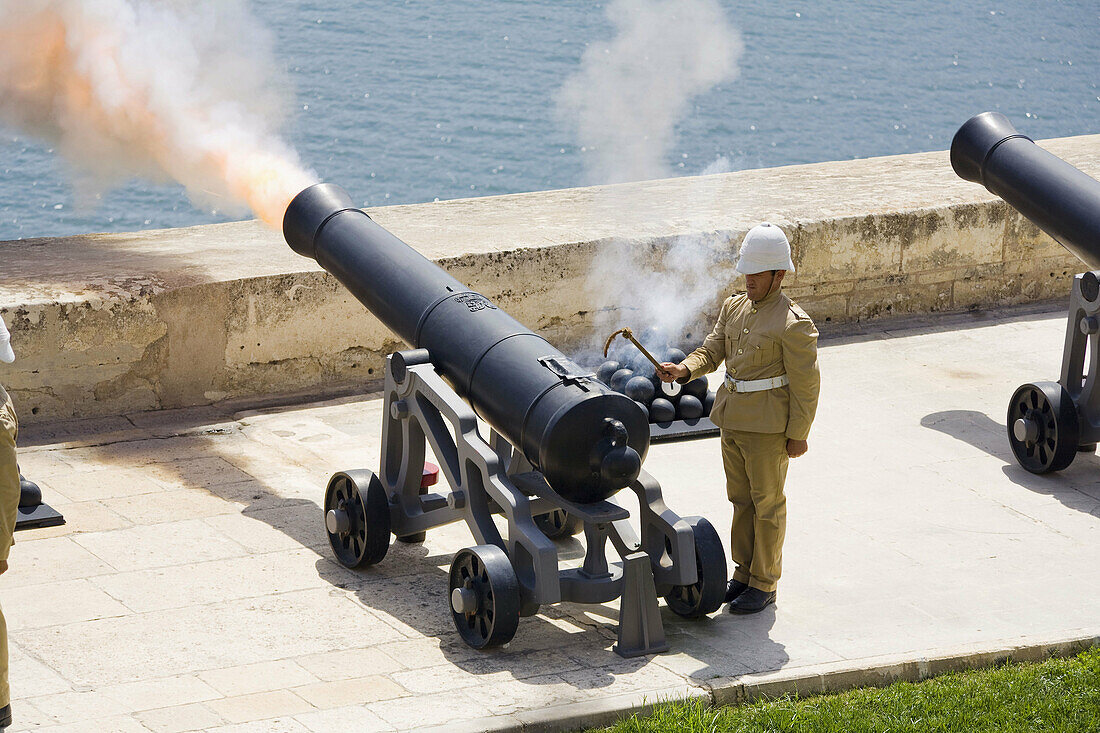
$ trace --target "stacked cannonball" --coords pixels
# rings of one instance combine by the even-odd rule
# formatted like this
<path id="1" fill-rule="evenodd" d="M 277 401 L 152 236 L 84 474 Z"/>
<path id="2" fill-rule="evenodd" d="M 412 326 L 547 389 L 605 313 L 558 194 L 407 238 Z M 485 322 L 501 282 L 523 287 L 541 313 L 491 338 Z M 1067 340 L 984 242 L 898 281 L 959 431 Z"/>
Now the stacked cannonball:
<path id="1" fill-rule="evenodd" d="M 640 353 L 633 354 L 623 349 L 618 358 L 603 362 L 596 370 L 596 375 L 599 380 L 613 389 L 630 397 L 648 414 L 650 423 L 666 424 L 676 420 L 693 420 L 709 415 L 714 401 L 715 393 L 709 390 L 707 380 L 701 377 L 682 385 L 676 382 L 666 383 L 658 379 L 654 365 Z M 680 363 L 687 357 L 683 351 L 675 347 L 653 350 L 655 357 L 662 362 Z"/>

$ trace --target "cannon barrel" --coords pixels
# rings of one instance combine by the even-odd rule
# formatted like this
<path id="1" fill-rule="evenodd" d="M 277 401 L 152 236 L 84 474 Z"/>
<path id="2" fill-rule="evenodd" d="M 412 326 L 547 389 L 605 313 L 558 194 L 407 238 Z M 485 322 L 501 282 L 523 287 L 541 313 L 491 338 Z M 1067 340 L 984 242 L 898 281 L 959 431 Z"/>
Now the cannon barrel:
<path id="1" fill-rule="evenodd" d="M 333 184 L 316 184 L 299 193 L 287 207 L 283 228 L 286 241 L 297 253 L 311 258 L 340 281 L 370 312 L 413 348 L 426 349 L 434 366 L 487 423 L 516 447 L 562 497 L 577 503 L 601 501 L 635 481 L 649 446 L 648 418 L 632 400 L 607 388 L 538 336 L 479 294 L 472 291 L 354 207 L 346 191 Z"/>
<path id="2" fill-rule="evenodd" d="M 1092 269 L 1100 269 L 1100 182 L 1054 155 L 1037 146 L 1031 139 L 1019 133 L 1005 116 L 996 112 L 985 112 L 972 117 L 956 133 L 951 144 L 950 157 L 953 170 L 963 179 L 981 184 L 1008 203 Z"/>

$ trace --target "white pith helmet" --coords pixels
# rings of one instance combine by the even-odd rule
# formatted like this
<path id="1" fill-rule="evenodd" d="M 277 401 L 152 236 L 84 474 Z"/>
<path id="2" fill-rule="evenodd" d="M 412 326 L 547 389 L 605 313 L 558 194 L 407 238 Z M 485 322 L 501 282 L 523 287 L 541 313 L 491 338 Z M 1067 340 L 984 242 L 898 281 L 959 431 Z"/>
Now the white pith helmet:
<path id="1" fill-rule="evenodd" d="M 783 231 L 777 226 L 765 222 L 753 227 L 746 235 L 741 245 L 736 270 L 742 274 L 754 274 L 774 270 L 794 271 L 790 245 Z"/>
<path id="2" fill-rule="evenodd" d="M 10 344 L 10 335 L 2 319 L 0 319 L 0 362 L 11 363 L 15 360 L 15 356 Z"/>

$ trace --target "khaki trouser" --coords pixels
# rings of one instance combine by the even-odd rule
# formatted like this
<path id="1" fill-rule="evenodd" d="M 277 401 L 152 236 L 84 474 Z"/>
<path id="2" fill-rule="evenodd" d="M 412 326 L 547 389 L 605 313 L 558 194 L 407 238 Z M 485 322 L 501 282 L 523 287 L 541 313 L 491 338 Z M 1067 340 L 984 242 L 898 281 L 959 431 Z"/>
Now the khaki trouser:
<path id="1" fill-rule="evenodd" d="M 18 432 L 18 420 L 9 396 L 0 385 L 0 559 L 7 560 L 12 543 L 14 527 L 16 521 L 20 491 L 19 474 L 16 462 L 15 444 Z M 0 608 L 0 707 L 10 704 L 10 695 L 8 675 L 9 661 L 6 621 Z"/>
<path id="2" fill-rule="evenodd" d="M 786 449 L 785 433 L 760 433 L 722 429 L 721 438 L 723 461 L 727 483 L 727 497 L 734 507 L 731 535 L 731 556 L 737 567 L 732 578 L 766 592 L 775 591 L 782 567 L 782 548 L 785 535 L 786 515 L 785 497 L 783 491 L 789 460 Z"/>

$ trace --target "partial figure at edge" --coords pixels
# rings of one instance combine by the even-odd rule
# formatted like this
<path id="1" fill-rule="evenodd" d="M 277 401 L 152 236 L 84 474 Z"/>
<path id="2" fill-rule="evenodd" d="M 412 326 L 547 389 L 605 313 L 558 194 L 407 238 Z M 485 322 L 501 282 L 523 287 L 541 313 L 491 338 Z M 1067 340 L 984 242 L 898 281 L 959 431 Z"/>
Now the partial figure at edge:
<path id="1" fill-rule="evenodd" d="M 18 433 L 18 420 L 11 399 L 0 383 L 0 575 L 7 571 L 9 555 L 16 523 L 21 489 L 19 470 L 16 461 L 16 441 Z M 8 644 L 6 620 L 0 607 L 0 729 L 8 727 L 12 721 L 10 701 Z M 10 336 L 2 319 L 0 319 L 0 362 L 8 364 L 13 363 L 15 356 L 10 344 Z"/>

